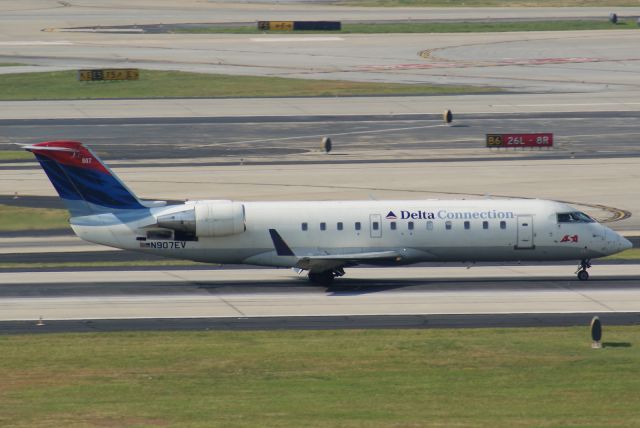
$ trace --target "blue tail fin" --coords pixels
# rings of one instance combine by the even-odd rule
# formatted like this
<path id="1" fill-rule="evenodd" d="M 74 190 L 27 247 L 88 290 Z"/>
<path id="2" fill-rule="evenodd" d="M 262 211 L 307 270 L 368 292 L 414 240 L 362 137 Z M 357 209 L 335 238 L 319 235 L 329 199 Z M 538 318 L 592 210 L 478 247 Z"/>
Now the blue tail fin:
<path id="1" fill-rule="evenodd" d="M 73 217 L 128 210 L 147 209 L 144 205 L 91 150 L 78 142 L 68 141 L 41 142 L 24 148 L 35 155 L 58 193 L 64 201 Z"/>

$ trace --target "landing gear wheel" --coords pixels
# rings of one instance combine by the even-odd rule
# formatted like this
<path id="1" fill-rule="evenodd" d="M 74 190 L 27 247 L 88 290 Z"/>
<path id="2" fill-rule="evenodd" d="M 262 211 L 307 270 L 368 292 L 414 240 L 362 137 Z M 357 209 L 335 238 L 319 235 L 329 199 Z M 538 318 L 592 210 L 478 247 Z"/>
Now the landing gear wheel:
<path id="1" fill-rule="evenodd" d="M 585 270 L 580 270 L 579 272 L 578 270 L 577 276 L 580 281 L 585 281 L 589 279 L 589 275 L 587 271 Z"/>
<path id="2" fill-rule="evenodd" d="M 310 282 L 320 285 L 327 286 L 331 285 L 335 277 L 334 273 L 331 271 L 326 271 L 322 272 L 310 272 L 308 275 Z"/>
<path id="3" fill-rule="evenodd" d="M 580 265 L 577 271 L 576 271 L 578 279 L 581 281 L 585 281 L 589 279 L 589 275 L 587 271 L 587 269 L 591 267 L 591 264 L 589 259 L 582 259 Z"/>

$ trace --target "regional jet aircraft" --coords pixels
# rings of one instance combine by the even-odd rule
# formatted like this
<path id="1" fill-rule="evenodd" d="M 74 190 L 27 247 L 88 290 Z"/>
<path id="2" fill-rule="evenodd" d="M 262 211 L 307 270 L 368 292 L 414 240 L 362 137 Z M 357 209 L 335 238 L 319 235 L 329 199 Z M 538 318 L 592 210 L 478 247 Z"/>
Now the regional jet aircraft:
<path id="1" fill-rule="evenodd" d="M 179 205 L 139 200 L 92 151 L 81 143 L 69 141 L 42 142 L 24 148 L 35 155 L 70 212 L 70 224 L 75 233 L 84 240 L 113 247 L 202 262 L 229 264 L 245 264 L 293 268 L 299 271 L 308 271 L 309 278 L 313 283 L 328 284 L 345 273 L 345 268 L 361 264 L 393 266 L 424 262 L 542 261 L 574 260 L 581 261 L 577 273 L 579 280 L 587 280 L 591 259 L 617 253 L 632 246 L 628 240 L 569 205 L 553 201 L 526 199 L 341 201 L 303 202 L 245 202 L 226 200 L 189 201 Z"/>

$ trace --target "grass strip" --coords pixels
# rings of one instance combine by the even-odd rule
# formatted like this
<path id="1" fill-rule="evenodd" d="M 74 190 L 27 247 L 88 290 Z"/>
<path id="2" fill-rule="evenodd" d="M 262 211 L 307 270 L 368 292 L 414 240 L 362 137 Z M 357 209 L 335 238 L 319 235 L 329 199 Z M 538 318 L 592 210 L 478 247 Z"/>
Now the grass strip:
<path id="1" fill-rule="evenodd" d="M 424 95 L 495 92 L 500 89 L 494 87 L 444 86 L 416 84 L 373 83 L 327 80 L 313 80 L 269 77 L 238 76 L 215 74 L 203 74 L 183 72 L 141 70 L 139 81 L 81 82 L 77 81 L 76 71 L 10 74 L 3 75 L 0 81 L 0 100 L 73 99 L 129 98 L 198 97 L 275 97 L 298 96 L 342 96 L 365 95 Z"/>
<path id="2" fill-rule="evenodd" d="M 640 386 L 640 326 L 608 327 L 604 319 L 604 349 L 591 350 L 588 326 L 568 328 L 292 331 L 241 332 L 137 332 L 0 336 L 0 425 L 16 427 L 103 426 L 276 427 L 325 427 L 472 426 L 476 427 L 551 426 L 639 426 L 640 408 L 637 403 Z"/>
<path id="3" fill-rule="evenodd" d="M 337 0 L 331 3 L 335 5 L 370 7 L 463 7 L 467 8 L 476 7 L 582 7 L 601 7 L 605 5 L 608 7 L 638 7 L 638 0 L 609 0 L 605 3 L 599 0 L 518 0 L 514 1 L 510 0 L 466 0 L 462 1 L 458 0 Z"/>
<path id="4" fill-rule="evenodd" d="M 612 24 L 604 18 L 600 21 L 586 20 L 547 21 L 491 22 L 426 22 L 409 23 L 405 22 L 399 23 L 367 23 L 357 24 L 343 23 L 341 31 L 320 32 L 316 31 L 295 31 L 294 34 L 319 34 L 350 33 L 365 34 L 388 33 L 457 33 L 480 32 L 510 32 L 533 31 L 566 31 L 589 30 L 607 30 L 640 29 L 634 22 L 621 21 L 617 24 Z M 175 33 L 198 34 L 216 33 L 247 34 L 257 34 L 266 32 L 257 30 L 256 25 L 246 26 L 230 27 L 211 25 L 199 27 L 179 28 L 171 31 Z M 269 31 L 268 34 L 289 34 L 292 32 L 274 31 Z"/>
<path id="5" fill-rule="evenodd" d="M 632 248 L 621 252 L 604 258 L 601 260 L 640 260 L 640 248 Z"/>
<path id="6" fill-rule="evenodd" d="M 2 150 L 0 153 L 0 161 L 15 161 L 30 160 L 34 160 L 34 156 L 30 153 L 23 150 L 19 151 L 6 150 Z"/>
<path id="7" fill-rule="evenodd" d="M 13 206 L 0 204 L 0 231 L 19 231 L 36 230 L 57 229 L 69 227 L 68 221 L 69 215 L 68 211 L 63 209 L 34 208 L 28 207 Z"/>

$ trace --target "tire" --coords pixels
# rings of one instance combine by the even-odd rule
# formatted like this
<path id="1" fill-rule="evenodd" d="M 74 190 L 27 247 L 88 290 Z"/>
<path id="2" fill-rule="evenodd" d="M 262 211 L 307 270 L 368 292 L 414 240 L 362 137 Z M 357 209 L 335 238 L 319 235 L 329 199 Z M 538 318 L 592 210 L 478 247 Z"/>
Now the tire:
<path id="1" fill-rule="evenodd" d="M 318 285 L 327 286 L 331 285 L 334 279 L 334 274 L 330 271 L 321 272 L 315 273 L 310 272 L 308 275 L 309 280 L 313 283 Z"/>
<path id="2" fill-rule="evenodd" d="M 578 279 L 581 281 L 586 281 L 589 279 L 589 275 L 587 271 L 585 270 L 580 270 L 577 275 Z"/>

